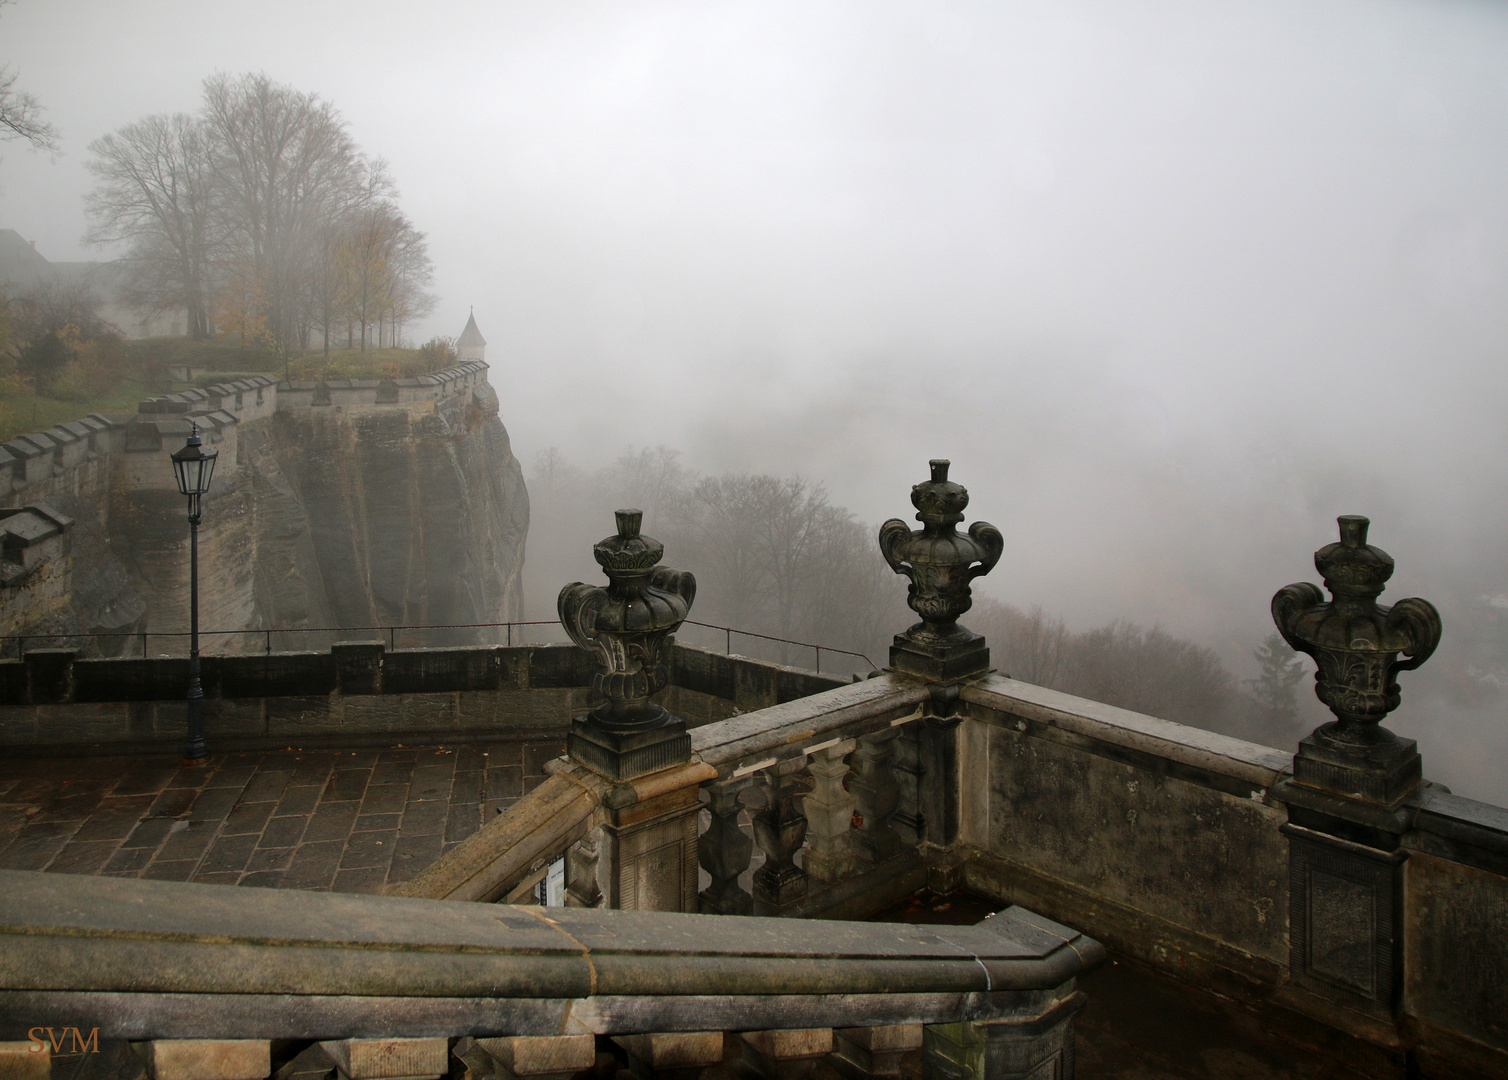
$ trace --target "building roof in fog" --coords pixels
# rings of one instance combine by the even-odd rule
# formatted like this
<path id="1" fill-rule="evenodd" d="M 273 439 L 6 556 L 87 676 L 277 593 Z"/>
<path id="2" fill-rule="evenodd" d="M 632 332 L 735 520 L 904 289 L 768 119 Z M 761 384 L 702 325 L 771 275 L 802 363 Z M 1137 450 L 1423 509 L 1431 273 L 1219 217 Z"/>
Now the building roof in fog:
<path id="1" fill-rule="evenodd" d="M 30 285 L 40 278 L 50 276 L 53 270 L 52 264 L 18 233 L 11 229 L 0 229 L 0 283 L 21 286 Z"/>
<path id="2" fill-rule="evenodd" d="M 485 346 L 486 344 L 475 323 L 474 315 L 470 315 L 465 328 L 456 342 L 457 348 L 472 346 Z"/>

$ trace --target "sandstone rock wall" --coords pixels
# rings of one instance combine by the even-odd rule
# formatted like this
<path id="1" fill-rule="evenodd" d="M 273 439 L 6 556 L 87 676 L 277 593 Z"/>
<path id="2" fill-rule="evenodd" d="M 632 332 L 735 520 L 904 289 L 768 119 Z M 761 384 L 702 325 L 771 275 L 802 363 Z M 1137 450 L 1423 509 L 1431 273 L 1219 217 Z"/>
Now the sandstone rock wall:
<path id="1" fill-rule="evenodd" d="M 354 383 L 325 396 L 296 387 L 272 408 L 255 407 L 248 393 L 244 413 L 228 394 L 205 439 L 222 451 L 199 533 L 201 631 L 502 622 L 521 618 L 521 573 L 528 522 L 528 492 L 499 415 L 498 400 L 482 371 L 377 405 L 375 392 Z M 173 490 L 167 455 L 189 430 L 185 417 L 144 402 L 141 417 L 100 417 L 107 430 L 73 482 L 52 479 L 9 494 L 15 502 L 45 499 L 77 520 L 70 547 L 72 587 L 69 605 L 27 605 L 24 581 L 11 601 L 5 633 L 178 632 L 189 628 L 188 530 L 183 499 Z M 245 633 L 205 640 L 206 651 L 260 652 L 268 644 L 265 634 Z M 323 647 L 329 636 L 273 634 L 273 649 Z M 491 633 L 428 633 L 422 644 L 460 644 L 492 640 Z M 141 654 L 135 639 L 100 643 L 103 654 Z M 182 644 L 158 639 L 149 652 L 178 652 Z"/>

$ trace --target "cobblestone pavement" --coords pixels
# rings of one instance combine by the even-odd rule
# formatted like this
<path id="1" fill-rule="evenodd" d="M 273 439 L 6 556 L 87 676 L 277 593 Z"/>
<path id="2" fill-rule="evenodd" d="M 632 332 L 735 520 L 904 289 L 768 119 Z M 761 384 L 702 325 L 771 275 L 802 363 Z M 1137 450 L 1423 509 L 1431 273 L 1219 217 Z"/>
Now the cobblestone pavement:
<path id="1" fill-rule="evenodd" d="M 405 881 L 543 779 L 543 763 L 563 753 L 563 741 L 376 749 L 212 754 L 204 767 L 182 767 L 176 757 L 16 758 L 0 761 L 0 868 L 346 892 L 378 892 L 384 885 Z"/>

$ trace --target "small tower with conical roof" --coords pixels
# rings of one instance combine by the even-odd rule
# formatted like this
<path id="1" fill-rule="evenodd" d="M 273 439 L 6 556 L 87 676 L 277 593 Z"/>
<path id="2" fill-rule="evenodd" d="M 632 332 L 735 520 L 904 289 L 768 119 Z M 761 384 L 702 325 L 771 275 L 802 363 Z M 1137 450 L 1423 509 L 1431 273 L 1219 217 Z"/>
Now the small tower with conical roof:
<path id="1" fill-rule="evenodd" d="M 476 360 L 484 363 L 484 352 L 486 343 L 478 329 L 473 314 L 468 316 L 468 321 L 461 335 L 456 341 L 457 356 L 460 361 Z"/>

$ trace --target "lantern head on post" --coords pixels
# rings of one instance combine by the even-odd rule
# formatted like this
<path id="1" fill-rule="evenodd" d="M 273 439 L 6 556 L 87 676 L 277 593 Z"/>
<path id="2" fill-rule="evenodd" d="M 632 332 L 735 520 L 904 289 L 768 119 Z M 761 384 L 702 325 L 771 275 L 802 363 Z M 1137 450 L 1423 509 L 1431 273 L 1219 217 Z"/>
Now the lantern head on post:
<path id="1" fill-rule="evenodd" d="M 1316 585 L 1297 582 L 1278 591 L 1271 604 L 1274 623 L 1290 646 L 1316 660 L 1316 695 L 1337 717 L 1301 741 L 1294 772 L 1295 783 L 1390 806 L 1419 788 L 1422 764 L 1414 740 L 1401 738 L 1380 723 L 1401 701 L 1396 673 L 1421 666 L 1439 645 L 1442 621 L 1433 604 L 1419 598 L 1402 599 L 1390 608 L 1375 602 L 1394 570 L 1394 560 L 1384 551 L 1367 543 L 1368 518 L 1349 514 L 1339 518 L 1340 540 L 1315 552 L 1315 564 L 1333 598 L 1327 603 Z"/>
<path id="2" fill-rule="evenodd" d="M 914 532 L 901 519 L 890 519 L 880 527 L 879 542 L 882 554 L 895 573 L 910 577 L 908 603 L 922 621 L 896 637 L 890 653 L 892 667 L 936 682 L 951 683 L 961 678 L 985 673 L 989 666 L 989 650 L 984 639 L 956 622 L 972 606 L 970 582 L 992 570 L 1002 554 L 1004 543 L 1001 533 L 987 522 L 975 521 L 964 536 L 954 527 L 963 520 L 969 497 L 966 488 L 948 479 L 949 460 L 931 460 L 931 480 L 914 486 L 911 499 L 923 528 Z"/>
<path id="3" fill-rule="evenodd" d="M 639 534 L 643 513 L 635 508 L 616 511 L 618 533 L 594 544 L 593 555 L 609 579 L 607 588 L 576 582 L 566 586 L 558 597 L 559 618 L 571 639 L 593 656 L 598 669 L 592 678 L 592 690 L 603 699 L 584 717 L 575 719 L 567 741 L 570 758 L 613 780 L 622 781 L 685 762 L 690 758 L 690 737 L 683 722 L 649 699 L 670 682 L 664 652 L 667 642 L 689 613 L 696 587 L 693 574 L 657 565 L 664 549 L 659 541 Z"/>
<path id="4" fill-rule="evenodd" d="M 177 483 L 181 493 L 189 499 L 189 518 L 197 523 L 200 516 L 200 499 L 209 489 L 218 452 L 214 450 L 205 450 L 195 422 L 191 422 L 191 433 L 184 447 L 171 455 L 171 459 Z"/>

